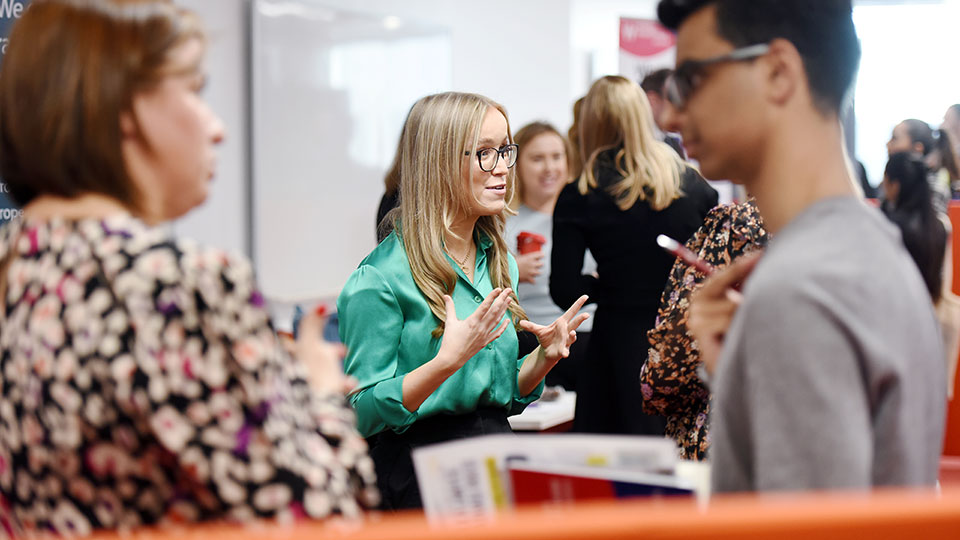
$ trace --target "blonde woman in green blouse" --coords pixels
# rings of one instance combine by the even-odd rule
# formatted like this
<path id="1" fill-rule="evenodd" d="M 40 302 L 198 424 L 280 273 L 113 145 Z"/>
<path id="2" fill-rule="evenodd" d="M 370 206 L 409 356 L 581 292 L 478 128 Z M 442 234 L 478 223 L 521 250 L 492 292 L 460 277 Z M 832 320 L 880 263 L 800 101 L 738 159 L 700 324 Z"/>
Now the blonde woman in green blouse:
<path id="1" fill-rule="evenodd" d="M 409 453 L 416 446 L 488 433 L 510 432 L 507 416 L 518 412 L 541 395 L 544 375 L 566 355 L 586 314 L 577 313 L 588 297 L 581 297 L 568 311 L 547 327 L 528 322 L 513 293 L 519 271 L 503 237 L 505 213 L 515 188 L 512 168 L 517 156 L 504 107 L 482 96 L 463 93 L 445 93 L 421 98 L 410 112 L 400 146 L 401 193 L 399 210 L 393 217 L 398 227 L 360 265 L 350 277 L 339 298 L 340 335 L 349 350 L 344 369 L 359 382 L 352 399 L 361 433 L 369 438 L 385 509 L 416 508 L 422 505 Z M 537 335 L 541 347 L 518 360 L 517 326 Z"/>

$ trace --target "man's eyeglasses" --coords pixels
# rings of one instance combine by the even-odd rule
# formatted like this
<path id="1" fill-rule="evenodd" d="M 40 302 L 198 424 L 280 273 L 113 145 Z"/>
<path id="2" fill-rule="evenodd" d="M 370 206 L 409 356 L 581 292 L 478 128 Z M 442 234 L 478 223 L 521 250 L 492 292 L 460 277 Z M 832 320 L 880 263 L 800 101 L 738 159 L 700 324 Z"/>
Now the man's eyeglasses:
<path id="1" fill-rule="evenodd" d="M 509 144 L 498 148 L 481 148 L 476 151 L 476 155 L 481 169 L 486 172 L 492 172 L 496 167 L 500 158 L 503 158 L 508 168 L 512 167 L 516 163 L 519 148 L 517 144 Z M 464 155 L 469 156 L 474 152 L 465 150 Z"/>
<path id="2" fill-rule="evenodd" d="M 721 55 L 701 60 L 688 60 L 679 65 L 675 71 L 668 77 L 664 87 L 664 93 L 667 100 L 676 108 L 683 109 L 686 105 L 687 101 L 703 81 L 705 68 L 712 65 L 728 62 L 735 62 L 752 60 L 766 54 L 769 50 L 769 44 L 757 44 L 736 49 L 728 53 Z"/>

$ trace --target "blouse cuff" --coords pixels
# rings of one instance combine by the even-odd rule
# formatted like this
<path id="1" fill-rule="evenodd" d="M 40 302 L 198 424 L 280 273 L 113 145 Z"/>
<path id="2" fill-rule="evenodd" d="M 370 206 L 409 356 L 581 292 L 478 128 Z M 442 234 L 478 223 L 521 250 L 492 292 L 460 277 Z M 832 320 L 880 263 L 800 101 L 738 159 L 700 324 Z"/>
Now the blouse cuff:
<path id="1" fill-rule="evenodd" d="M 527 405 L 539 399 L 541 396 L 545 387 L 544 379 L 542 379 L 533 390 L 528 394 L 524 396 L 519 396 L 519 390 L 518 388 L 507 415 L 519 414 L 525 409 Z M 519 377 L 520 368 L 529 355 L 528 355 L 518 360 L 517 366 L 517 371 L 516 376 Z"/>
<path id="2" fill-rule="evenodd" d="M 407 410 L 403 404 L 403 377 L 396 377 L 389 380 L 380 382 L 373 390 L 373 396 L 377 414 L 387 426 L 401 432 L 418 419 L 418 414 Z"/>

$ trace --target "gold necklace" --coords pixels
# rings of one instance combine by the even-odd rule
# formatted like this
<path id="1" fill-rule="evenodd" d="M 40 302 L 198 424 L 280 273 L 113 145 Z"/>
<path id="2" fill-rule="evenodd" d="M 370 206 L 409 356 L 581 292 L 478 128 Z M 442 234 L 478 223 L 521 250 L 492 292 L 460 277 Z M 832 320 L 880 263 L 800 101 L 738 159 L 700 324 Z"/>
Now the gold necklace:
<path id="1" fill-rule="evenodd" d="M 467 260 L 469 259 L 470 251 L 469 248 L 462 261 L 458 258 L 451 252 L 448 249 L 447 252 L 457 263 L 462 269 L 465 273 L 468 271 Z"/>

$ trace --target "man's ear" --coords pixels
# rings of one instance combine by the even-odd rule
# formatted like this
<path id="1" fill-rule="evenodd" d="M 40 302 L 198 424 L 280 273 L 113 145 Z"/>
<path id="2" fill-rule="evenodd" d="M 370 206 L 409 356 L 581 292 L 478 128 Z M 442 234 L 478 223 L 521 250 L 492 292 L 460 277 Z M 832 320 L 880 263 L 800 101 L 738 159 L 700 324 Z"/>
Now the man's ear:
<path id="1" fill-rule="evenodd" d="M 772 102 L 778 105 L 784 105 L 794 98 L 807 87 L 807 79 L 802 58 L 794 45 L 786 39 L 778 38 L 770 42 L 770 51 L 759 60 L 766 66 L 766 96 Z"/>

